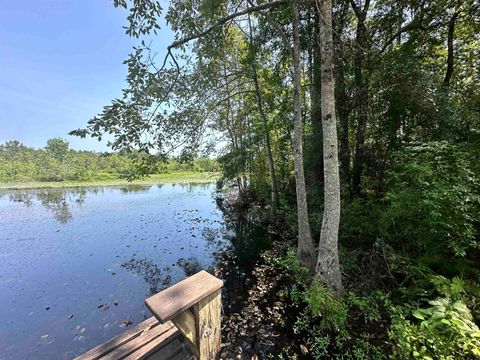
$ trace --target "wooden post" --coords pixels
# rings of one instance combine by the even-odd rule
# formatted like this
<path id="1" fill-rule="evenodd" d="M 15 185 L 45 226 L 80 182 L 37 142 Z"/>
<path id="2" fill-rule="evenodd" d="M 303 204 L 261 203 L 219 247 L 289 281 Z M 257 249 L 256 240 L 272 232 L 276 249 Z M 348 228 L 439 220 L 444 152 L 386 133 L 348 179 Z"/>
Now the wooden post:
<path id="1" fill-rule="evenodd" d="M 199 353 L 199 360 L 213 360 L 215 357 L 221 344 L 221 290 L 217 290 L 192 307 L 195 315 L 197 336 L 197 346 Z"/>
<path id="2" fill-rule="evenodd" d="M 146 305 L 161 322 L 165 322 L 171 320 L 185 337 L 193 353 L 197 356 L 198 360 L 211 360 L 215 359 L 221 344 L 221 287 L 224 285 L 222 281 L 204 271 L 202 271 L 151 297 L 146 300 Z"/>

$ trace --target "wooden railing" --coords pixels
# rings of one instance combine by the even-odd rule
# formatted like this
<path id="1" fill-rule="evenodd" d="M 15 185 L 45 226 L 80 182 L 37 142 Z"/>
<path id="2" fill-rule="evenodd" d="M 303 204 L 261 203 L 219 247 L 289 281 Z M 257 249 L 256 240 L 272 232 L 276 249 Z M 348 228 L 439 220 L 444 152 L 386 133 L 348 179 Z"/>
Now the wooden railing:
<path id="1" fill-rule="evenodd" d="M 224 282 L 204 271 L 200 272 L 147 299 L 145 303 L 155 316 L 130 329 L 111 340 L 96 347 L 75 359 L 78 360 L 172 360 L 183 360 L 193 358 L 181 344 L 180 334 L 184 335 L 189 352 L 199 360 L 214 360 L 221 346 L 221 288 Z"/>
<path id="2" fill-rule="evenodd" d="M 171 320 L 185 337 L 192 351 L 199 360 L 211 360 L 215 358 L 221 344 L 221 288 L 224 282 L 204 271 L 200 272 L 147 299 L 146 304 L 156 318 L 162 323 L 164 323 Z"/>

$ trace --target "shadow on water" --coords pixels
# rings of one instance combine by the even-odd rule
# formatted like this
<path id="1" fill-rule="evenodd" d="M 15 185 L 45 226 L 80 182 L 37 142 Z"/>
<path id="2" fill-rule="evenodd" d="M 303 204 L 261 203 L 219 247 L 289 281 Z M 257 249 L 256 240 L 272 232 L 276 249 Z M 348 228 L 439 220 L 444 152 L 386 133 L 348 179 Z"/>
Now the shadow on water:
<path id="1" fill-rule="evenodd" d="M 260 253 L 271 247 L 274 235 L 267 231 L 268 223 L 252 208 L 237 211 L 232 207 L 225 207 L 220 198 L 216 199 L 218 208 L 222 211 L 223 224 L 221 229 L 205 226 L 201 232 L 202 237 L 208 244 L 222 248 L 214 254 L 216 260 L 214 264 L 210 264 L 207 268 L 195 257 L 179 258 L 174 265 L 183 270 L 185 277 L 189 277 L 202 270 L 214 273 L 214 267 L 220 270 L 220 274 L 224 281 L 224 287 L 222 292 L 225 314 L 239 311 L 251 285 L 251 273 L 258 259 Z M 169 274 L 171 270 L 171 266 L 162 267 L 148 258 L 138 259 L 132 258 L 120 266 L 142 278 L 149 286 L 148 296 L 153 295 L 171 285 L 171 278 Z M 190 220 L 199 225 L 203 220 L 195 217 Z M 188 191 L 189 187 L 184 184 L 178 185 Z M 225 241 L 229 245 L 226 249 L 221 246 Z"/>
<path id="2" fill-rule="evenodd" d="M 224 205 L 221 199 L 217 199 L 217 206 L 223 211 L 224 215 L 225 230 L 224 237 L 230 242 L 231 246 L 230 251 L 218 254 L 218 263 L 225 281 L 223 293 L 224 310 L 226 315 L 240 311 L 243 302 L 248 294 L 248 291 L 251 285 L 251 273 L 262 251 L 270 248 L 273 240 L 274 235 L 267 232 L 268 223 L 255 209 L 251 207 L 239 210 Z"/>

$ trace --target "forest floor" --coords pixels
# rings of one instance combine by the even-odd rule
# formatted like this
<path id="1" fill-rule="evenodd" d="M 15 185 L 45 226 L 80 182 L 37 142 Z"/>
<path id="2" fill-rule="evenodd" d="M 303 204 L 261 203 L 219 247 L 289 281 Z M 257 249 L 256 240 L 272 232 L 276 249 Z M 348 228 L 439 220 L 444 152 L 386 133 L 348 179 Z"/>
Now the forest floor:
<path id="1" fill-rule="evenodd" d="M 151 175 L 145 178 L 131 181 L 121 178 L 101 179 L 82 181 L 52 181 L 48 182 L 36 181 L 22 181 L 0 182 L 0 190 L 29 189 L 54 188 L 73 187 L 96 186 L 134 185 L 144 185 L 162 183 L 206 183 L 216 181 L 219 177 L 219 173 L 211 172 L 171 172 L 173 173 L 155 174 Z"/>

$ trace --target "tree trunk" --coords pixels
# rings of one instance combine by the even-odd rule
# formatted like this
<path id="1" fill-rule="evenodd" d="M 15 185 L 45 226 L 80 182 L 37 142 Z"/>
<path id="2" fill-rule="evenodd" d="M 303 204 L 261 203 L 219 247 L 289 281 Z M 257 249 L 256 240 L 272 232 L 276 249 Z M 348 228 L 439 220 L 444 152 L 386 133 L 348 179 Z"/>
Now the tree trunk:
<path id="1" fill-rule="evenodd" d="M 348 184 L 350 181 L 350 153 L 349 130 L 349 112 L 348 97 L 346 91 L 345 76 L 343 66 L 342 64 L 338 64 L 336 75 L 337 88 L 336 97 L 337 109 L 339 118 L 340 132 L 340 140 L 339 138 L 340 145 L 339 150 L 341 174 L 344 182 Z"/>
<path id="2" fill-rule="evenodd" d="M 316 186 L 323 186 L 323 160 L 322 149 L 323 145 L 322 140 L 323 136 L 322 131 L 321 91 L 321 68 L 319 30 L 319 18 L 317 13 L 314 17 L 314 31 L 312 72 L 311 99 L 311 111 L 312 135 L 310 153 L 311 161 L 313 164 L 311 167 L 314 180 L 312 183 Z"/>
<path id="3" fill-rule="evenodd" d="M 454 50 L 453 46 L 455 26 L 456 20 L 458 16 L 458 12 L 455 12 L 448 24 L 447 50 L 448 51 L 447 60 L 447 67 L 446 74 L 444 80 L 444 85 L 449 86 L 453 74 L 454 66 Z"/>
<path id="4" fill-rule="evenodd" d="M 335 66 L 334 72 L 335 76 L 336 88 L 335 94 L 336 98 L 336 109 L 339 119 L 339 127 L 340 131 L 339 138 L 339 153 L 341 178 L 345 184 L 350 184 L 350 153 L 349 130 L 349 126 L 350 102 L 347 93 L 347 89 L 345 77 L 345 63 L 348 59 L 345 59 L 345 47 L 341 37 L 343 33 L 346 23 L 348 14 L 349 4 L 349 0 L 343 0 L 335 32 L 333 35 L 335 51 Z"/>
<path id="5" fill-rule="evenodd" d="M 355 56 L 354 67 L 356 90 L 356 96 L 358 119 L 355 148 L 352 171 L 352 193 L 354 197 L 360 195 L 361 189 L 361 179 L 363 171 L 365 158 L 365 152 L 364 147 L 366 126 L 368 117 L 369 98 L 368 97 L 368 87 L 364 78 L 365 54 L 368 45 L 367 40 L 367 29 L 365 23 L 369 2 L 366 1 L 364 9 L 362 10 L 353 5 L 354 1 L 352 0 L 352 5 L 354 8 L 357 18 L 356 41 L 356 52 Z"/>
<path id="6" fill-rule="evenodd" d="M 321 22 L 320 32 L 321 54 L 321 71 L 322 79 L 321 96 L 323 139 L 324 169 L 324 206 L 323 219 L 317 259 L 316 276 L 331 290 L 338 295 L 342 289 L 342 284 L 338 253 L 338 236 L 340 216 L 340 186 L 338 156 L 338 145 L 335 106 L 335 85 L 333 73 L 333 50 L 332 5 L 331 0 L 316 0 L 319 8 Z"/>
<path id="7" fill-rule="evenodd" d="M 293 95 L 294 117 L 293 146 L 296 187 L 298 230 L 298 259 L 300 263 L 308 268 L 313 272 L 315 268 L 315 252 L 309 224 L 306 188 L 303 161 L 303 138 L 302 140 L 303 126 L 302 122 L 301 83 L 300 54 L 299 23 L 299 19 L 298 2 L 295 0 L 292 2 L 293 14 L 293 44 L 292 51 L 293 73 Z"/>

